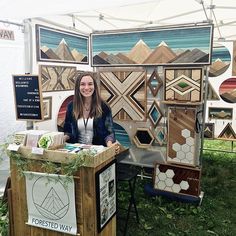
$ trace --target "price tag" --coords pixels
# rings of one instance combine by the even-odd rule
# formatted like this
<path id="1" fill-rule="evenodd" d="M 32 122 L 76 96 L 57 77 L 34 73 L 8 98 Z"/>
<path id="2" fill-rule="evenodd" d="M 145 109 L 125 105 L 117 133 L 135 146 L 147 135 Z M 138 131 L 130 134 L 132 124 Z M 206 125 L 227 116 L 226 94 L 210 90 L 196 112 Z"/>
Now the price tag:
<path id="1" fill-rule="evenodd" d="M 32 154 L 43 155 L 44 149 L 43 148 L 33 147 L 32 148 L 31 154 L 32 152 Z"/>
<path id="2" fill-rule="evenodd" d="M 7 148 L 7 150 L 14 151 L 18 151 L 18 150 L 20 146 L 21 145 L 13 144 L 9 144 Z"/>

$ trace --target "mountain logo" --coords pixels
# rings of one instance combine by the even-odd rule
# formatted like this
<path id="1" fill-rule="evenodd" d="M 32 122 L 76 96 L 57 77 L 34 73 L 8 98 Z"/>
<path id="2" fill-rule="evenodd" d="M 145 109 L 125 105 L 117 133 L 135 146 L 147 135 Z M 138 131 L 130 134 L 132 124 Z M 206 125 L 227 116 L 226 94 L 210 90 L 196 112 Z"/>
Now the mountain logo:
<path id="1" fill-rule="evenodd" d="M 65 188 L 61 182 L 59 181 L 56 182 L 54 178 L 50 178 L 49 182 L 47 177 L 39 177 L 34 183 L 32 187 L 32 198 L 34 205 L 39 213 L 44 217 L 51 220 L 57 220 L 61 219 L 68 213 L 69 209 L 69 196 Z M 47 182 L 47 184 L 44 183 Z"/>

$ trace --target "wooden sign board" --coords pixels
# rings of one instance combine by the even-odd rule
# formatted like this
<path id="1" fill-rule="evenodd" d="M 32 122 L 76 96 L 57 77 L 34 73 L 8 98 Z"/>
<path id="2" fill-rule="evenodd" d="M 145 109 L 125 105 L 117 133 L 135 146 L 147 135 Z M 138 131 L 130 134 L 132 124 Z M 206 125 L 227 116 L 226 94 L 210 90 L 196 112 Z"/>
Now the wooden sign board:
<path id="1" fill-rule="evenodd" d="M 43 120 L 42 103 L 42 99 L 41 84 L 39 80 L 37 75 L 13 75 L 13 84 L 15 101 L 16 117 L 17 120 Z"/>

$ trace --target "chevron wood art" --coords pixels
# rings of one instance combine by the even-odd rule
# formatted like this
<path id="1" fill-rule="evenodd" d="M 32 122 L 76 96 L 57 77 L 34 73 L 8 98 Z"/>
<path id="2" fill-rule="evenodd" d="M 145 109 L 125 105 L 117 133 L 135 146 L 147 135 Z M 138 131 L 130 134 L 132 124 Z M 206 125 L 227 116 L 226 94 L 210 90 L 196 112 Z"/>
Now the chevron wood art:
<path id="1" fill-rule="evenodd" d="M 213 123 L 205 123 L 204 134 L 204 138 L 209 139 L 214 139 L 214 134 L 215 124 Z"/>
<path id="2" fill-rule="evenodd" d="M 163 83 L 159 75 L 155 69 L 148 80 L 147 84 L 151 91 L 153 96 L 155 97 L 157 94 L 159 90 L 163 84 Z"/>
<path id="3" fill-rule="evenodd" d="M 183 104 L 184 103 L 198 103 L 202 101 L 202 90 L 203 72 L 202 68 L 166 68 L 164 74 L 165 82 L 164 80 L 165 85 L 164 94 L 164 100 L 168 102 L 179 103 Z"/>
<path id="4" fill-rule="evenodd" d="M 218 139 L 229 140 L 234 140 L 235 142 L 236 138 L 236 134 L 233 129 L 230 123 L 229 122 L 221 132 L 218 137 Z"/>
<path id="5" fill-rule="evenodd" d="M 200 181 L 201 173 L 200 169 L 174 165 L 164 164 L 157 164 L 155 165 L 154 174 L 154 189 L 156 189 L 162 191 L 171 192 L 177 194 L 189 195 L 198 197 L 200 193 Z"/>
<path id="6" fill-rule="evenodd" d="M 42 83 L 42 90 L 43 92 L 54 91 L 58 91 L 73 90 L 74 88 L 76 71 L 76 67 L 53 66 L 44 65 L 40 65 L 39 67 L 40 75 Z"/>
<path id="7" fill-rule="evenodd" d="M 108 102 L 112 110 L 113 118 L 116 120 L 127 120 L 142 121 L 146 120 L 146 71 L 142 70 L 119 69 L 121 70 L 116 70 L 104 71 L 100 72 L 100 81 L 101 95 L 104 100 Z"/>
<path id="8" fill-rule="evenodd" d="M 168 107 L 168 129 L 167 152 L 167 163 L 175 163 L 192 166 L 195 166 L 196 164 L 195 148 L 196 144 L 195 122 L 196 110 L 195 108 L 188 108 Z"/>

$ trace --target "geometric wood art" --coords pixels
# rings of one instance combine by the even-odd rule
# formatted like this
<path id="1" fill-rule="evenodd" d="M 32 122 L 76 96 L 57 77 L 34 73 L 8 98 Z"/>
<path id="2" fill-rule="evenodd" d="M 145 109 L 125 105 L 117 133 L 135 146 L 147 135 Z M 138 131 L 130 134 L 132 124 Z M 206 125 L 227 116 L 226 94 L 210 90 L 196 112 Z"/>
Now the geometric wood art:
<path id="1" fill-rule="evenodd" d="M 215 124 L 213 123 L 205 123 L 204 136 L 204 138 L 209 139 L 214 139 L 214 130 Z"/>
<path id="2" fill-rule="evenodd" d="M 131 142 L 128 134 L 124 128 L 119 124 L 118 124 L 115 122 L 113 123 L 115 135 L 116 136 L 116 140 L 124 147 L 129 147 L 131 146 Z"/>
<path id="3" fill-rule="evenodd" d="M 67 107 L 70 102 L 74 100 L 73 99 L 74 95 L 71 95 L 65 99 L 62 103 L 58 112 L 57 121 L 57 129 L 59 132 L 63 132 L 64 128 L 64 125 L 66 113 Z"/>
<path id="4" fill-rule="evenodd" d="M 202 68 L 165 68 L 165 83 L 164 100 L 167 101 L 177 103 L 175 102 L 186 103 L 190 103 L 201 102 L 202 100 L 202 90 L 203 72 Z"/>
<path id="5" fill-rule="evenodd" d="M 76 34 L 69 32 L 51 28 L 39 25 L 36 25 L 36 36 L 37 60 L 40 61 L 54 62 L 65 63 L 71 63 L 88 64 L 88 50 L 89 44 L 88 46 L 89 36 Z"/>
<path id="6" fill-rule="evenodd" d="M 137 147 L 142 148 L 149 148 L 154 140 L 154 138 L 150 130 L 148 129 L 150 128 L 137 128 L 136 134 L 135 135 L 133 139 L 133 140 Z"/>
<path id="7" fill-rule="evenodd" d="M 40 65 L 39 68 L 40 77 L 42 82 L 42 90 L 43 92 L 54 91 L 58 91 L 73 90 L 74 88 L 76 71 L 76 67 L 71 67 L 44 65 Z"/>
<path id="8" fill-rule="evenodd" d="M 156 68 L 151 75 L 147 83 L 147 84 L 151 91 L 153 96 L 155 97 L 157 94 L 159 90 L 163 84 L 163 83 L 161 79 L 156 70 Z"/>
<path id="9" fill-rule="evenodd" d="M 160 147 L 161 146 L 166 142 L 167 135 L 166 137 L 166 127 L 156 127 L 153 133 L 154 135 L 155 140 L 159 143 Z"/>
<path id="10" fill-rule="evenodd" d="M 91 42 L 92 66 L 128 66 L 141 65 L 139 66 L 148 65 L 166 65 L 171 63 L 181 65 L 191 65 L 195 64 L 202 65 L 211 64 L 212 31 L 213 29 L 212 25 L 208 25 L 188 26 L 186 25 L 182 27 L 172 27 L 156 29 L 135 30 L 122 32 L 120 31 L 93 33 L 91 35 Z"/>
<path id="11" fill-rule="evenodd" d="M 104 71 L 100 71 L 100 83 L 101 95 L 104 100 L 110 105 L 112 112 L 114 120 L 127 120 L 142 121 L 146 120 L 146 71 L 142 69 L 130 69 L 126 68 L 118 69 L 112 69 Z"/>
<path id="12" fill-rule="evenodd" d="M 162 112 L 159 107 L 155 100 L 154 100 L 148 112 L 148 116 L 150 120 L 153 125 L 154 129 L 157 126 L 163 116 Z"/>
<path id="13" fill-rule="evenodd" d="M 209 119 L 230 119 L 231 121 L 233 114 L 233 108 L 225 108 L 221 107 L 223 108 L 215 107 L 209 107 L 209 111 L 208 116 Z"/>
<path id="14" fill-rule="evenodd" d="M 200 169 L 196 168 L 191 168 L 182 166 L 163 164 L 157 164 L 155 165 L 154 176 L 154 189 L 156 189 L 162 191 L 172 192 L 172 193 L 188 195 L 197 196 L 198 198 L 200 191 L 200 181 L 201 173 Z"/>
<path id="15" fill-rule="evenodd" d="M 220 98 L 216 91 L 215 90 L 212 86 L 209 80 L 207 88 L 207 100 L 220 100 Z"/>
<path id="16" fill-rule="evenodd" d="M 219 88 L 220 97 L 226 102 L 229 103 L 236 103 L 236 78 L 229 78 L 222 82 Z"/>
<path id="17" fill-rule="evenodd" d="M 233 129 L 230 123 L 229 122 L 221 132 L 218 137 L 218 139 L 231 140 L 236 140 L 236 134 Z"/>
<path id="18" fill-rule="evenodd" d="M 168 130 L 167 153 L 167 163 L 176 163 L 185 165 L 196 166 L 196 158 L 195 154 L 196 140 L 195 126 L 196 108 L 188 108 L 168 107 Z"/>

